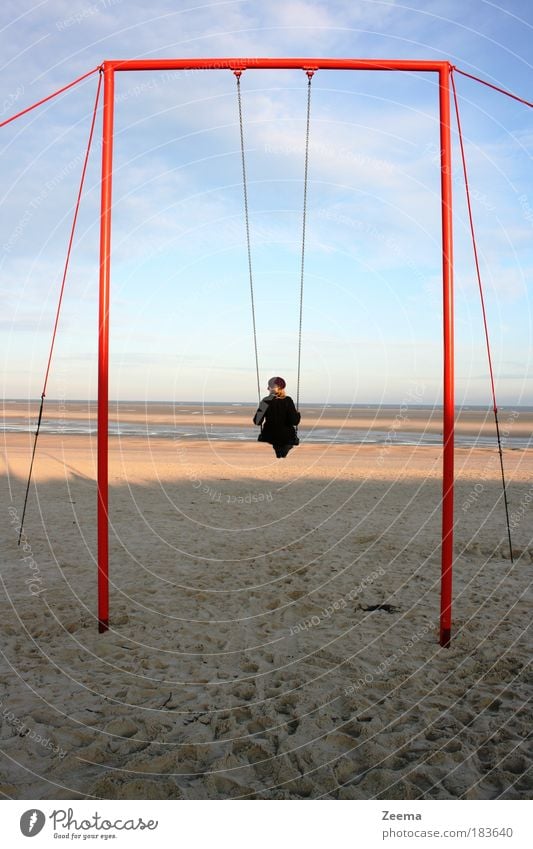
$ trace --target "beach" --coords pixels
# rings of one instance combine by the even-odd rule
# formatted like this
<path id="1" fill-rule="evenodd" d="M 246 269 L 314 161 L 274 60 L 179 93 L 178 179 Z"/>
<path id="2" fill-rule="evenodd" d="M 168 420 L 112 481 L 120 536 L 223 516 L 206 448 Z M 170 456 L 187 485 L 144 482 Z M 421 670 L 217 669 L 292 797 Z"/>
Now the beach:
<path id="1" fill-rule="evenodd" d="M 533 457 L 531 450 L 505 450 L 514 562 L 510 560 L 497 450 L 487 447 L 457 448 L 452 642 L 446 649 L 438 645 L 439 622 L 442 449 L 438 444 L 308 442 L 278 461 L 269 446 L 247 440 L 110 437 L 110 631 L 97 633 L 96 437 L 89 433 L 43 433 L 39 439 L 21 547 L 17 541 L 32 444 L 31 429 L 3 434 L 2 540 L 1 793 L 15 799 L 137 798 L 186 799 L 531 799 L 531 609 Z M 417 418 L 411 410 L 410 430 L 440 430 L 438 414 Z M 531 435 L 530 417 L 513 421 L 515 436 Z M 390 411 L 379 419 L 380 432 L 392 431 L 397 413 Z M 336 428 L 337 416 L 328 409 L 316 417 Z M 356 409 L 357 426 L 368 427 L 368 417 Z M 462 422 L 479 432 L 480 417 Z M 249 409 L 235 413 L 248 422 Z"/>

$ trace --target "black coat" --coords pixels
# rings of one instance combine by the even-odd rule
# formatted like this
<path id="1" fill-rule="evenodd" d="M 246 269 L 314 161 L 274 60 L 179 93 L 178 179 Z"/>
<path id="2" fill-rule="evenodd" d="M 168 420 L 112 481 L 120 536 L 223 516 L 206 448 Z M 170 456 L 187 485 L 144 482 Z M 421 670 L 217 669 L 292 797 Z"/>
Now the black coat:
<path id="1" fill-rule="evenodd" d="M 283 398 L 275 397 L 271 400 L 263 399 L 262 403 L 266 403 L 267 407 L 264 417 L 262 433 L 258 436 L 260 440 L 271 444 L 288 445 L 298 444 L 294 426 L 300 423 L 301 415 L 296 409 L 293 400 L 289 395 Z M 257 424 L 259 408 L 252 421 Z"/>

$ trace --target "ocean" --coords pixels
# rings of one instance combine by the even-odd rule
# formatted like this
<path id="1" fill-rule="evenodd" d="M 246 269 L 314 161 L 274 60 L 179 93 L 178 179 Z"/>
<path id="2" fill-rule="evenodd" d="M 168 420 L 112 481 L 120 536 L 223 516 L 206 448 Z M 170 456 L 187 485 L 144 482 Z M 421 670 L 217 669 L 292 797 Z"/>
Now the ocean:
<path id="1" fill-rule="evenodd" d="M 411 445 L 441 446 L 442 442 L 442 408 L 417 405 L 319 404 L 300 404 L 302 419 L 297 431 L 301 443 Z M 233 442 L 257 440 L 258 429 L 251 421 L 257 405 L 243 402 L 146 402 L 122 401 L 109 404 L 109 436 L 120 438 L 229 441 Z M 46 400 L 41 425 L 41 433 L 92 436 L 97 434 L 97 407 L 95 401 Z M 455 442 L 458 447 L 498 448 L 492 408 L 464 406 L 457 410 Z M 500 433 L 504 447 L 523 451 L 533 446 L 533 407 L 501 407 L 499 411 Z M 24 401 L 14 399 L 4 401 L 1 429 L 5 433 L 31 433 L 36 429 L 40 400 Z"/>

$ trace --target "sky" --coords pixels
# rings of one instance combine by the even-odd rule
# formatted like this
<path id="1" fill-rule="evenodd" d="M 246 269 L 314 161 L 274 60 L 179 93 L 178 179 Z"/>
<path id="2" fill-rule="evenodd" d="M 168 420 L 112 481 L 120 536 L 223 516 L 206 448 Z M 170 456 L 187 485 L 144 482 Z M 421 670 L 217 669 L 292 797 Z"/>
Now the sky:
<path id="1" fill-rule="evenodd" d="M 303 403 L 442 403 L 442 303 L 438 91 L 435 73 L 318 71 L 313 78 L 299 400 Z M 116 75 L 110 334 L 110 398 L 122 400 L 255 402 L 257 387 L 244 217 L 236 82 L 231 70 L 121 73 Z M 0 12 L 0 122 L 109 59 L 215 57 L 344 57 L 448 60 L 459 68 L 533 101 L 532 43 L 533 10 L 529 1 L 396 0 L 226 0 L 222 2 L 113 0 L 4 0 Z M 42 391 L 69 236 L 98 82 L 95 75 L 0 130 L 0 341 L 3 398 L 37 399 Z M 533 405 L 532 326 L 533 258 L 532 109 L 455 73 L 499 405 Z M 284 376 L 289 394 L 296 396 L 307 77 L 304 72 L 248 68 L 241 80 L 261 395 L 271 376 Z M 98 272 L 101 141 L 100 104 L 46 394 L 55 399 L 94 399 L 97 395 Z M 456 404 L 491 404 L 488 364 L 456 130 L 453 126 L 453 159 Z"/>

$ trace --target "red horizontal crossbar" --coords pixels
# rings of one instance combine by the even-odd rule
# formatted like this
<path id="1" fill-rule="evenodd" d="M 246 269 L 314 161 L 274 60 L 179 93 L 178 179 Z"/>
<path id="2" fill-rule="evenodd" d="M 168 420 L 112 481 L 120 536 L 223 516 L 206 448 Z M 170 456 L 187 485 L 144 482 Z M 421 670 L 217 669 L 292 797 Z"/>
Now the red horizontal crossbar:
<path id="1" fill-rule="evenodd" d="M 261 69 L 344 70 L 373 70 L 392 71 L 397 70 L 423 72 L 437 72 L 451 67 L 450 63 L 446 61 L 370 59 L 343 58 L 335 59 L 313 58 L 249 58 L 243 57 L 219 58 L 185 59 L 112 60 L 105 61 L 103 66 L 118 71 L 146 71 L 208 69 L 244 70 L 251 68 Z"/>

